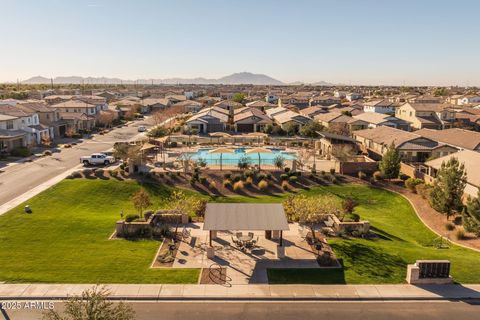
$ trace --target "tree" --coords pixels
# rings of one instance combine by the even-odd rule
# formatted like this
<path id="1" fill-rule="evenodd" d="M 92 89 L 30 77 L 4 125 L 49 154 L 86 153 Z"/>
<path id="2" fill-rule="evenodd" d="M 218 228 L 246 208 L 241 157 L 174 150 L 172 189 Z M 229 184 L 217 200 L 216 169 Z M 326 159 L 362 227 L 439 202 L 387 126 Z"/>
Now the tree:
<path id="1" fill-rule="evenodd" d="M 319 122 L 315 121 L 310 121 L 302 127 L 299 131 L 299 134 L 304 137 L 315 138 L 319 137 L 317 132 L 325 130 L 324 129 L 324 128 Z"/>
<path id="2" fill-rule="evenodd" d="M 352 117 L 352 115 L 351 111 L 342 111 L 341 114 L 347 116 Z"/>
<path id="3" fill-rule="evenodd" d="M 248 168 L 249 167 L 251 163 L 251 159 L 248 156 L 244 155 L 238 161 L 238 165 L 239 169 L 243 170 Z"/>
<path id="4" fill-rule="evenodd" d="M 245 99 L 245 94 L 241 93 L 237 93 L 232 96 L 232 100 L 238 103 L 243 103 L 243 102 Z"/>
<path id="5" fill-rule="evenodd" d="M 479 190 L 476 198 L 468 197 L 467 204 L 462 213 L 462 223 L 466 231 L 471 232 L 480 237 L 480 190 Z"/>
<path id="6" fill-rule="evenodd" d="M 285 126 L 285 131 L 289 136 L 293 136 L 297 133 L 298 129 L 298 128 L 295 124 L 291 123 L 287 123 Z"/>
<path id="7" fill-rule="evenodd" d="M 284 209 L 287 216 L 291 221 L 297 221 L 301 224 L 308 226 L 310 229 L 312 234 L 312 238 L 315 238 L 315 226 L 324 220 L 328 214 L 332 214 L 338 217 L 341 214 L 342 208 L 335 196 L 329 195 L 321 195 L 313 197 L 308 197 L 304 195 L 295 195 L 289 197 L 283 204 Z"/>
<path id="8" fill-rule="evenodd" d="M 272 124 L 268 124 L 264 127 L 263 132 L 267 134 L 271 134 L 273 131 L 273 126 Z"/>
<path id="9" fill-rule="evenodd" d="M 112 320 L 131 320 L 135 319 L 135 313 L 131 307 L 122 302 L 115 305 L 113 302 L 108 301 L 109 291 L 103 287 L 99 288 L 95 287 L 83 292 L 80 297 L 71 297 L 65 304 L 64 315 L 60 315 L 56 310 L 50 310 L 43 315 L 43 319 L 48 320 L 89 320 L 93 319 Z"/>
<path id="10" fill-rule="evenodd" d="M 285 165 L 285 159 L 282 155 L 278 154 L 278 156 L 277 154 L 273 160 L 273 164 L 280 170 L 282 170 Z"/>
<path id="11" fill-rule="evenodd" d="M 462 199 L 467 180 L 464 165 L 459 163 L 458 159 L 452 156 L 447 162 L 443 162 L 438 172 L 430 194 L 430 205 L 436 210 L 442 213 L 446 214 L 447 220 L 455 211 L 459 211 L 462 209 L 463 205 Z"/>
<path id="12" fill-rule="evenodd" d="M 143 215 L 143 210 L 147 208 L 148 206 L 152 205 L 152 204 L 149 193 L 144 189 L 142 188 L 136 192 L 132 195 L 131 199 L 135 208 L 138 210 L 140 217 L 144 216 Z"/>
<path id="13" fill-rule="evenodd" d="M 385 179 L 389 179 L 398 178 L 400 171 L 400 164 L 401 160 L 399 152 L 396 148 L 393 142 L 392 142 L 387 151 L 383 156 L 380 162 L 379 167 L 381 172 Z"/>
<path id="14" fill-rule="evenodd" d="M 99 116 L 99 120 L 98 120 L 101 125 L 107 128 L 107 127 L 111 127 L 112 124 L 114 120 L 114 114 L 110 112 L 108 112 L 102 111 Z"/>
<path id="15" fill-rule="evenodd" d="M 168 133 L 168 129 L 161 125 L 158 125 L 150 130 L 147 134 L 148 137 L 154 138 L 158 138 L 166 136 Z"/>

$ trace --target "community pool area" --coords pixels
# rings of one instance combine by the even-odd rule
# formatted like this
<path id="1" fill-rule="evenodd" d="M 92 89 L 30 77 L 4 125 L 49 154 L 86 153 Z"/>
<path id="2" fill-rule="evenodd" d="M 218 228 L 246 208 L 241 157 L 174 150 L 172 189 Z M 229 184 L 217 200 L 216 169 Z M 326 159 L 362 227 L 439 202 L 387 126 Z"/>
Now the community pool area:
<path id="1" fill-rule="evenodd" d="M 280 156 L 287 161 L 296 160 L 296 154 L 273 148 L 266 149 L 271 152 L 253 153 L 246 153 L 249 148 L 241 148 L 231 149 L 231 152 L 222 153 L 210 152 L 215 149 L 205 148 L 200 148 L 197 152 L 189 153 L 192 155 L 191 159 L 197 161 L 202 159 L 209 165 L 220 165 L 220 161 L 224 165 L 237 165 L 242 157 L 248 157 L 252 165 L 264 164 L 269 165 L 273 165 L 276 157 Z"/>

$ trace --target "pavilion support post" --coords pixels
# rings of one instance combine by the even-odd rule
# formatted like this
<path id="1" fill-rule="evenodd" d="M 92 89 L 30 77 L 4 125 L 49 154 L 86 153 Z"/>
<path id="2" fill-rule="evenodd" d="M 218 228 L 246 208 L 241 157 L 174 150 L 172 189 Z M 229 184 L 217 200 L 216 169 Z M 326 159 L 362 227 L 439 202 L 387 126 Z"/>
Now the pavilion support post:
<path id="1" fill-rule="evenodd" d="M 280 246 L 283 246 L 283 230 L 281 230 L 280 233 L 280 242 L 279 240 Z"/>
<path id="2" fill-rule="evenodd" d="M 209 233 L 209 244 L 211 248 L 212 246 L 212 230 L 210 230 Z"/>

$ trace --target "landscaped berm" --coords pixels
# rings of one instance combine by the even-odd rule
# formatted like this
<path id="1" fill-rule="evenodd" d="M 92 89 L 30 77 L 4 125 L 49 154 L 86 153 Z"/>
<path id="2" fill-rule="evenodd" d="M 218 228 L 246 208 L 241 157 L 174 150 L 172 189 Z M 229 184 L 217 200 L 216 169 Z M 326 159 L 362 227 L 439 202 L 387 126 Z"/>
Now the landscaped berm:
<path id="1" fill-rule="evenodd" d="M 22 205 L 0 217 L 0 281 L 13 282 L 105 283 L 198 283 L 200 269 L 178 268 L 150 268 L 160 246 L 159 240 L 136 240 L 110 239 L 122 212 L 126 214 L 135 212 L 130 199 L 132 194 L 143 186 L 150 194 L 152 202 L 151 210 L 165 207 L 165 201 L 175 189 L 155 184 L 142 184 L 136 181 L 98 180 L 66 180 L 28 201 L 33 211 L 30 215 L 24 212 Z M 420 259 L 446 259 L 451 261 L 452 267 L 451 274 L 456 281 L 463 283 L 480 283 L 480 270 L 477 266 L 480 259 L 480 253 L 453 245 L 446 249 L 436 249 L 432 245 L 437 237 L 423 225 L 408 202 L 403 197 L 385 190 L 358 184 L 337 184 L 320 186 L 297 192 L 310 196 L 328 193 L 340 199 L 351 198 L 358 204 L 353 211 L 363 219 L 370 221 L 371 227 L 376 236 L 369 239 L 330 237 L 329 242 L 344 269 L 287 269 L 268 269 L 269 283 L 405 283 L 406 265 Z M 192 196 L 202 197 L 211 202 L 282 202 L 289 196 L 289 192 L 273 195 L 215 197 L 184 191 Z"/>

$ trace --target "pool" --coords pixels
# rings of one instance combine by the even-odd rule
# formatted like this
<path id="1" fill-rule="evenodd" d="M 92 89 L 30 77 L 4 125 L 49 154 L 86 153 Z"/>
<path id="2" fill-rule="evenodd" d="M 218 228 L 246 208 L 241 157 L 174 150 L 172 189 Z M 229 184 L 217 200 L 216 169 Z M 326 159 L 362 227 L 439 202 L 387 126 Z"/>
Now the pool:
<path id="1" fill-rule="evenodd" d="M 245 156 L 249 158 L 252 165 L 259 164 L 259 153 L 248 154 L 244 152 L 249 149 L 243 148 L 232 149 L 235 153 L 209 153 L 210 149 L 204 148 L 200 148 L 197 152 L 191 153 L 192 157 L 191 160 L 197 160 L 204 159 L 208 165 L 216 164 L 220 165 L 220 157 L 222 160 L 222 165 L 238 165 L 239 159 Z M 285 152 L 278 149 L 268 148 L 273 152 L 269 153 L 260 153 L 260 164 L 273 165 L 276 157 L 280 155 L 286 160 L 295 160 L 297 156 L 293 153 Z"/>

